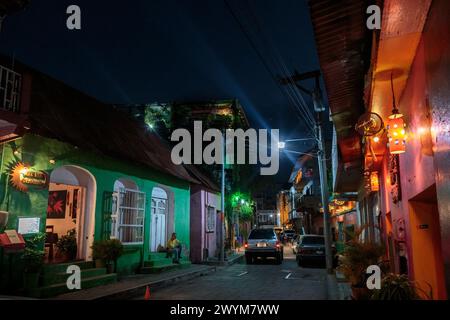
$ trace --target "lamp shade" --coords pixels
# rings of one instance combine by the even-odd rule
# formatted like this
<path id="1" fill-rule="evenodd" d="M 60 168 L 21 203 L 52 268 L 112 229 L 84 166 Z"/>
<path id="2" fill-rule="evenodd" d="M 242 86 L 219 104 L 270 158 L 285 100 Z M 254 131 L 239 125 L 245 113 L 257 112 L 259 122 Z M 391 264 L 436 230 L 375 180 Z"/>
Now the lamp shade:
<path id="1" fill-rule="evenodd" d="M 391 154 L 398 154 L 406 152 L 406 133 L 405 128 L 406 126 L 404 120 L 403 115 L 399 114 L 394 114 L 389 117 L 387 124 L 389 143 L 389 149 Z"/>

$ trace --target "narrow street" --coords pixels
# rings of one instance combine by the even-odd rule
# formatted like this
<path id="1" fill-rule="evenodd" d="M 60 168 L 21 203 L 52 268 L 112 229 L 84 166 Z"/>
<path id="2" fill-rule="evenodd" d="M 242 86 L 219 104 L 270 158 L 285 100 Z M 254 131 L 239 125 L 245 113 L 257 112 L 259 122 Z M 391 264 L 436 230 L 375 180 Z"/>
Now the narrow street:
<path id="1" fill-rule="evenodd" d="M 155 315 L 161 310 L 179 320 L 208 305 L 232 305 L 243 308 L 241 315 L 257 314 L 256 305 L 271 300 L 304 317 L 304 311 L 359 314 L 349 308 L 302 307 L 295 300 L 318 300 L 327 305 L 328 301 L 421 300 L 450 300 L 450 0 L 196 0 L 72 1 L 0 0 L 0 300 L 79 301 L 159 300 L 141 304 Z M 34 318 L 40 313 L 66 315 L 49 308 L 28 308 Z M 110 311 L 123 310 L 127 316 L 139 313 L 134 309 L 112 307 Z M 8 308 L 20 315 L 25 308 Z M 387 318 L 384 308 L 376 308 Z"/>
<path id="2" fill-rule="evenodd" d="M 246 265 L 245 262 L 226 267 L 218 267 L 215 273 L 176 284 L 172 286 L 152 291 L 152 300 L 171 300 L 175 299 L 186 300 L 246 300 L 270 299 L 283 300 L 322 300 L 327 298 L 326 285 L 326 271 L 322 268 L 301 268 L 297 266 L 291 247 L 287 245 L 284 251 L 284 262 L 278 266 L 273 259 L 262 260 L 252 265 Z"/>

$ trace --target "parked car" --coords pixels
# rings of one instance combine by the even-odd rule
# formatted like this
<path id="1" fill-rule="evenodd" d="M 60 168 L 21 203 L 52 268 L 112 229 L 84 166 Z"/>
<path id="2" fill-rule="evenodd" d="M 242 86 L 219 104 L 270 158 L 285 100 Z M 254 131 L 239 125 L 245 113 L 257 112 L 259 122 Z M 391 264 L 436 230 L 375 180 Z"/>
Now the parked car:
<path id="1" fill-rule="evenodd" d="M 323 235 L 302 235 L 296 249 L 296 258 L 298 266 L 303 266 L 307 263 L 319 263 L 324 264 L 326 263 L 325 252 L 325 239 Z M 336 251 L 333 245 L 333 262 L 335 265 L 336 257 Z"/>
<path id="2" fill-rule="evenodd" d="M 295 231 L 293 230 L 291 230 L 287 229 L 289 230 L 284 230 L 282 234 L 283 238 L 282 239 L 284 243 L 286 243 L 291 242 L 295 235 Z"/>
<path id="3" fill-rule="evenodd" d="M 250 233 L 247 241 L 244 246 L 245 250 L 245 258 L 247 264 L 252 264 L 256 258 L 261 257 L 271 257 L 275 258 L 278 264 L 281 264 L 283 257 L 283 246 L 276 233 L 273 229 L 253 229 Z"/>
<path id="4" fill-rule="evenodd" d="M 296 234 L 293 239 L 292 242 L 292 249 L 294 254 L 298 253 L 297 252 L 298 245 L 300 244 L 301 239 L 303 235 L 297 234 Z"/>

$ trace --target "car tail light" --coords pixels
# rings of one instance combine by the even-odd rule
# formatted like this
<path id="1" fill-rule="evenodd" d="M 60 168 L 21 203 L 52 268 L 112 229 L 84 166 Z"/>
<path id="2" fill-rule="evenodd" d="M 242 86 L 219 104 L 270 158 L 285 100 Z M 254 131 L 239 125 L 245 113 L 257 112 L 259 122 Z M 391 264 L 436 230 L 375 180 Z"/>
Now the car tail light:
<path id="1" fill-rule="evenodd" d="M 244 248 L 248 248 L 248 243 L 246 243 L 248 242 L 244 243 Z"/>
<path id="2" fill-rule="evenodd" d="M 280 241 L 277 241 L 276 243 L 276 247 L 279 248 L 280 248 L 281 244 Z"/>

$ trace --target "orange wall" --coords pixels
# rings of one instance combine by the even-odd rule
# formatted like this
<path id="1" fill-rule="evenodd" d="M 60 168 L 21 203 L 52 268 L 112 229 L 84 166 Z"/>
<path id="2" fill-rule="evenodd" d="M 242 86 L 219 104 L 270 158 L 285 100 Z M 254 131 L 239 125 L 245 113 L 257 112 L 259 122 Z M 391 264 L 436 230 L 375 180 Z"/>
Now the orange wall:
<path id="1" fill-rule="evenodd" d="M 408 137 L 406 153 L 400 154 L 400 168 L 402 199 L 398 204 L 393 204 L 389 180 L 388 163 L 388 155 L 385 154 L 381 170 L 381 206 L 384 218 L 387 212 L 391 211 L 394 230 L 398 219 L 405 219 L 407 251 L 408 253 L 409 273 L 413 280 L 415 276 L 414 263 L 414 253 L 416 260 L 424 257 L 424 250 L 434 250 L 434 248 L 425 248 L 418 245 L 413 249 L 412 234 L 416 227 L 416 221 L 411 221 L 409 200 L 435 183 L 435 170 L 432 139 L 431 134 L 431 117 L 427 93 L 427 60 L 425 56 L 425 48 L 423 38 L 418 47 L 405 89 L 400 100 L 399 109 L 405 116 Z M 444 283 L 443 275 L 439 272 L 438 279 L 432 280 L 435 291 L 438 290 L 439 284 Z M 435 231 L 439 233 L 439 220 L 434 220 L 430 223 L 437 224 Z M 435 268 L 429 264 L 430 271 Z M 430 275 L 431 279 L 435 275 Z"/>

